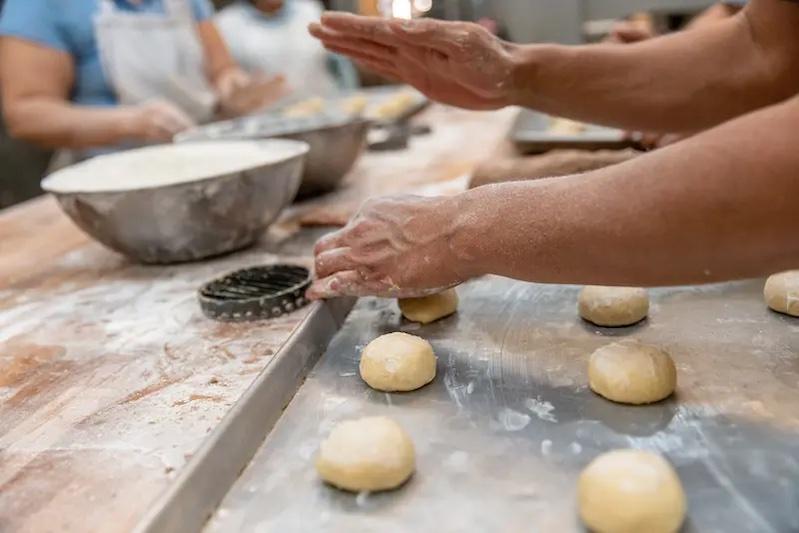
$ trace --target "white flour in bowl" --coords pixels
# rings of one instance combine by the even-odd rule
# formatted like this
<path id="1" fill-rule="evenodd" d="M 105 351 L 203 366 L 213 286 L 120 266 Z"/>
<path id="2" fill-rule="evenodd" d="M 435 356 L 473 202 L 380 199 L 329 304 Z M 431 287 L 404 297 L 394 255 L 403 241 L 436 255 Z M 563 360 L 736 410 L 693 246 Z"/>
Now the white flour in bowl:
<path id="1" fill-rule="evenodd" d="M 97 157 L 53 173 L 42 182 L 42 187 L 47 191 L 61 193 L 96 192 L 110 192 L 161 187 L 206 179 L 282 161 L 307 152 L 307 145 L 296 141 L 271 140 L 267 141 L 227 141 L 172 144 L 141 148 Z"/>

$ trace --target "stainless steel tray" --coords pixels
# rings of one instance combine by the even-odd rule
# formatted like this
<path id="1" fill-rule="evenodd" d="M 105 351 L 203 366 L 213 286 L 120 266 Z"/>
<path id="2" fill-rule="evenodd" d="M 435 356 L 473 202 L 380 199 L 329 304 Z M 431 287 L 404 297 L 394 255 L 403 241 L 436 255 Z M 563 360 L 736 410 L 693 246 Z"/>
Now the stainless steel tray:
<path id="1" fill-rule="evenodd" d="M 388 124 L 406 121 L 425 109 L 430 103 L 426 96 L 411 87 L 402 85 L 388 85 L 390 86 L 367 87 L 343 95 L 339 98 L 345 99 L 356 94 L 363 94 L 366 98 L 368 102 L 367 107 L 367 117 L 378 123 Z M 368 110 L 382 104 L 387 100 L 402 92 L 407 92 L 411 98 L 410 104 L 402 114 L 390 120 L 381 120 L 369 116 Z"/>
<path id="2" fill-rule="evenodd" d="M 576 287 L 526 284 L 489 276 L 460 288 L 462 303 L 458 315 L 425 327 L 402 322 L 392 301 L 362 299 L 205 528 L 207 532 L 247 531 L 583 531 L 576 518 L 575 487 L 578 471 L 600 452 L 624 446 L 663 452 L 677 468 L 689 498 L 689 518 L 684 531 L 719 532 L 786 532 L 799 530 L 799 320 L 769 312 L 761 300 L 762 281 L 653 290 L 650 319 L 634 327 L 617 329 L 596 328 L 576 318 Z M 395 417 L 411 434 L 417 447 L 418 471 L 405 487 L 390 493 L 351 495 L 322 484 L 311 463 L 321 439 L 341 420 L 378 413 Z M 665 347 L 674 355 L 679 371 L 678 393 L 673 399 L 650 406 L 623 406 L 597 397 L 586 386 L 587 357 L 594 348 L 630 335 Z M 379 334 L 401 329 L 430 339 L 439 357 L 438 378 L 430 385 L 414 393 L 386 394 L 370 390 L 358 377 L 359 351 Z M 266 421 L 278 417 L 282 404 L 261 404 L 259 413 Z"/>
<path id="3" fill-rule="evenodd" d="M 608 149 L 620 149 L 635 146 L 635 142 L 627 138 L 622 130 L 587 124 L 582 132 L 571 134 L 561 134 L 550 131 L 553 117 L 530 110 L 521 110 L 511 130 L 511 138 L 521 153 L 538 153 L 556 149 L 583 149 L 587 150 Z"/>

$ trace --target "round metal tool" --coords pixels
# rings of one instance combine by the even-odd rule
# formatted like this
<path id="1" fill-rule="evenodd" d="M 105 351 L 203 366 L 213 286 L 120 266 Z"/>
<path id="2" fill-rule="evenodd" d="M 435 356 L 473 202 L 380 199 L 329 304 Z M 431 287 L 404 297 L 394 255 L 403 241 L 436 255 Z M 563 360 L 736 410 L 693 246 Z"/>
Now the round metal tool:
<path id="1" fill-rule="evenodd" d="M 201 307 L 206 316 L 216 320 L 236 322 L 268 319 L 277 317 L 305 306 L 308 302 L 304 295 L 311 282 L 310 270 L 302 266 L 278 264 L 255 267 L 239 270 L 205 284 L 199 291 L 198 295 Z"/>

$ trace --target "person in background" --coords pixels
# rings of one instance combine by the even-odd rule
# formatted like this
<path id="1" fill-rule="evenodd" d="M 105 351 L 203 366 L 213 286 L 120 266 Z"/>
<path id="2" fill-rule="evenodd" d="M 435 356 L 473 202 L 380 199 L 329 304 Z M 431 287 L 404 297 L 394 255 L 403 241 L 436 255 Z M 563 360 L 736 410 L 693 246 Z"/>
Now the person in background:
<path id="1" fill-rule="evenodd" d="M 195 123 L 208 120 L 236 98 L 241 89 L 258 89 L 266 101 L 279 88 L 253 79 L 234 62 L 211 20 L 214 7 L 206 0 L 6 0 L 0 19 L 0 68 L 3 110 L 8 130 L 13 137 L 47 147 L 79 150 L 79 159 L 104 150 L 148 143 L 170 141 L 174 135 Z"/>
<path id="2" fill-rule="evenodd" d="M 291 91 L 299 97 L 328 94 L 339 89 L 354 89 L 359 85 L 357 72 L 350 62 L 341 57 L 327 52 L 316 39 L 312 38 L 306 31 L 307 25 L 319 19 L 324 8 L 317 0 L 239 0 L 221 10 L 214 20 L 236 61 L 249 71 L 279 74 L 285 78 Z"/>

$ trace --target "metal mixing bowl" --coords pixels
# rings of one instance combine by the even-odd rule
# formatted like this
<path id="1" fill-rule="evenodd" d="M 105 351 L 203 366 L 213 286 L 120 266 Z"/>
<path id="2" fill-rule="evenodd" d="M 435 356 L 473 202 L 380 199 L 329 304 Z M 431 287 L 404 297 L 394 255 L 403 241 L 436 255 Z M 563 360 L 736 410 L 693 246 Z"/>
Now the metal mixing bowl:
<path id="1" fill-rule="evenodd" d="M 175 137 L 177 143 L 223 139 L 264 139 L 279 138 L 296 140 L 308 143 L 310 148 L 306 161 L 299 196 L 315 195 L 331 191 L 336 187 L 355 164 L 365 145 L 370 122 L 361 118 L 336 114 L 323 113 L 312 117 L 283 117 L 278 114 L 259 115 L 210 124 L 187 131 Z"/>
<path id="2" fill-rule="evenodd" d="M 321 194 L 334 190 L 356 163 L 366 143 L 366 139 L 369 128 L 369 121 L 359 120 L 284 135 L 280 138 L 292 139 L 308 143 L 310 147 L 298 196 L 308 196 Z"/>
<path id="3" fill-rule="evenodd" d="M 56 190 L 52 184 L 58 172 L 43 181 L 42 186 L 57 198 L 63 209 L 80 228 L 106 246 L 140 262 L 160 264 L 191 261 L 229 252 L 251 245 L 294 199 L 300 184 L 304 158 L 310 148 L 305 143 L 289 140 L 252 141 L 262 143 L 272 150 L 280 150 L 280 157 L 254 167 L 171 185 L 137 189 L 91 192 L 67 192 Z M 224 143 L 236 144 L 236 141 L 220 141 Z M 102 157 L 115 158 L 116 154 Z"/>

